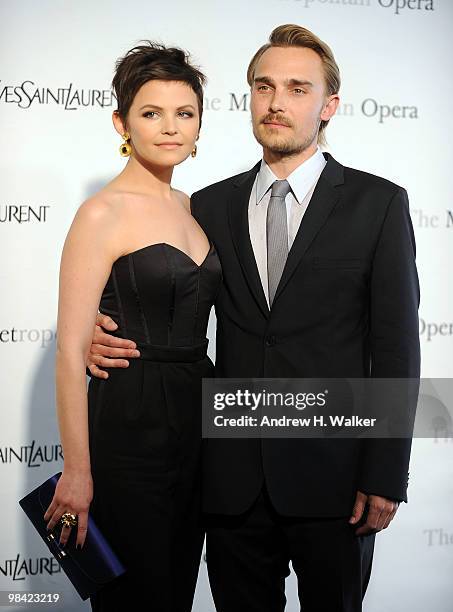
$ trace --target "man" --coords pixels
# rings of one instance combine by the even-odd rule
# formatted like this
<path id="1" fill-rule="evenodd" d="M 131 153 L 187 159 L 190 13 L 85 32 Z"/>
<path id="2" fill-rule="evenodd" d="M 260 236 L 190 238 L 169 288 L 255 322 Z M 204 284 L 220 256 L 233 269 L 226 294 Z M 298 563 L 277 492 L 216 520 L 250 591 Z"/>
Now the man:
<path id="1" fill-rule="evenodd" d="M 330 154 L 322 154 L 317 146 L 339 103 L 340 72 L 329 47 L 309 31 L 297 25 L 283 25 L 272 31 L 269 44 L 259 48 L 248 69 L 254 135 L 263 148 L 263 159 L 252 170 L 203 189 L 192 196 L 192 213 L 215 245 L 222 264 L 224 284 L 217 300 L 216 375 L 220 377 L 377 378 L 419 377 L 420 362 L 417 315 L 419 291 L 415 260 L 415 246 L 405 189 L 381 178 L 342 166 Z M 362 609 L 362 599 L 369 580 L 375 533 L 389 526 L 401 501 L 406 501 L 410 439 L 287 439 L 207 440 L 204 453 L 204 508 L 207 519 L 207 563 L 215 605 L 220 612 L 279 612 L 285 608 L 284 582 L 290 560 L 298 579 L 299 595 L 304 612 L 356 612 Z M 99 365 L 115 365 L 104 358 L 133 355 L 133 351 L 116 348 L 128 344 L 109 339 L 98 328 L 89 366 L 95 375 Z M 108 329 L 112 323 L 101 315 L 98 322 Z"/>

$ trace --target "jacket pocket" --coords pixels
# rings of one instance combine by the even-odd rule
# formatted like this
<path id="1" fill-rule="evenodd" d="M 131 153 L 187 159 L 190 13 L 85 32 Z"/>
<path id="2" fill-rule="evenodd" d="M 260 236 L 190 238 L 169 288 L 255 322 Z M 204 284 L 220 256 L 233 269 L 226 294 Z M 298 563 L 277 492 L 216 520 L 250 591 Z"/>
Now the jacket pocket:
<path id="1" fill-rule="evenodd" d="M 313 269 L 360 269 L 362 262 L 362 260 L 358 258 L 343 258 L 339 259 L 329 258 L 314 258 L 312 265 Z"/>

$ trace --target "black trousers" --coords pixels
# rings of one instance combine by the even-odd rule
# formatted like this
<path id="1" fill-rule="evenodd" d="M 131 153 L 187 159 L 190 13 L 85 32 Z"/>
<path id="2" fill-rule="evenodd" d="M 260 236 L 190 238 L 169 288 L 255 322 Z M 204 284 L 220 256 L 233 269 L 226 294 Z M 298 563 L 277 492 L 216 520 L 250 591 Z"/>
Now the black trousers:
<path id="1" fill-rule="evenodd" d="M 206 546 L 209 580 L 217 612 L 282 612 L 286 606 L 285 579 L 290 573 L 289 566 L 290 560 L 297 577 L 299 599 L 302 612 L 358 612 L 362 610 L 362 600 L 370 578 L 375 535 L 355 536 L 356 526 L 351 526 L 348 522 L 349 517 L 329 518 L 287 518 L 276 513 L 264 488 L 252 507 L 240 516 L 206 515 L 207 537 Z"/>

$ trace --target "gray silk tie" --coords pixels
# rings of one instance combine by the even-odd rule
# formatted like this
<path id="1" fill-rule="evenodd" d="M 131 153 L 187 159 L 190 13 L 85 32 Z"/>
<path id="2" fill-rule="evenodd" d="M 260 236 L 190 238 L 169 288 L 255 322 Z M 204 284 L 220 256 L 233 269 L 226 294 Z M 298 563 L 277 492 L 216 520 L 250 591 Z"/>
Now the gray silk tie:
<path id="1" fill-rule="evenodd" d="M 271 306 L 288 256 L 288 239 L 287 216 L 285 198 L 291 189 L 287 180 L 278 180 L 273 183 L 267 214 L 267 258 L 269 302 Z"/>

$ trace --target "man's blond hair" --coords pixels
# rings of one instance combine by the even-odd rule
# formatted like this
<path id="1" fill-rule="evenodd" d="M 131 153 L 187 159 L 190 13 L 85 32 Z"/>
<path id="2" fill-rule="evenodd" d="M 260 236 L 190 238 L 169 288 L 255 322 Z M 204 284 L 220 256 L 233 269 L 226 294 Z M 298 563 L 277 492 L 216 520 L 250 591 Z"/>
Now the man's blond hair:
<path id="1" fill-rule="evenodd" d="M 266 50 L 272 47 L 294 47 L 309 48 L 316 52 L 321 59 L 323 65 L 326 90 L 326 96 L 338 94 L 341 82 L 339 69 L 330 47 L 314 34 L 304 27 L 293 24 L 285 24 L 274 29 L 270 35 L 269 42 L 260 47 L 251 60 L 247 72 L 247 78 L 248 84 L 252 87 L 254 79 L 255 68 L 259 60 Z M 329 121 L 321 120 L 318 136 L 318 141 L 321 145 L 326 143 L 324 133 Z"/>

